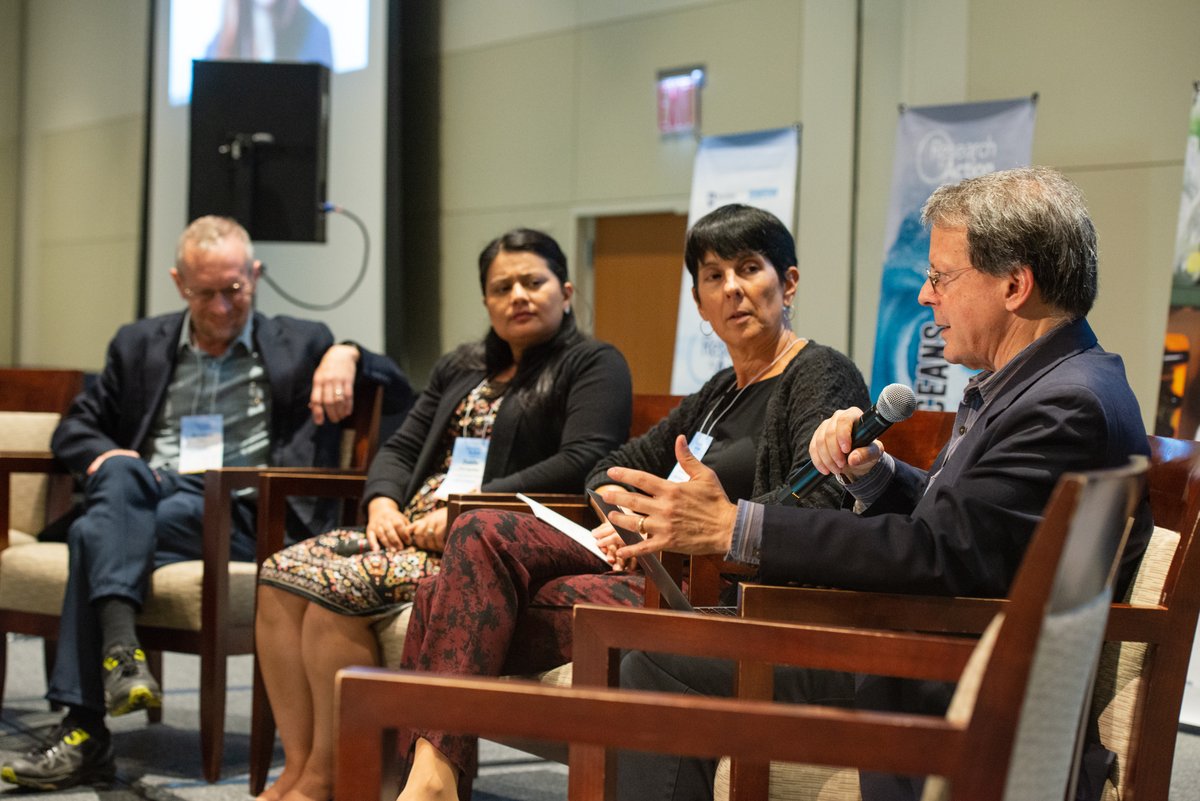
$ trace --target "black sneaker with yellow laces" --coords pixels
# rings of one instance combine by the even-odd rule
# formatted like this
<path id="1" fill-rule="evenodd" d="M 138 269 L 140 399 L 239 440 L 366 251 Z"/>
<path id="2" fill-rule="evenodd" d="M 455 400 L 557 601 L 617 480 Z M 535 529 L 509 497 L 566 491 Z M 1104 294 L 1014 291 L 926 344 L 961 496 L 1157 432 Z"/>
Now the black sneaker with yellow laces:
<path id="1" fill-rule="evenodd" d="M 117 716 L 147 708 L 158 708 L 161 704 L 161 692 L 158 684 L 150 672 L 143 649 L 133 646 L 119 646 L 111 649 L 103 659 L 103 684 L 107 711 L 110 715 Z"/>
<path id="2" fill-rule="evenodd" d="M 111 738 L 106 729 L 92 734 L 67 720 L 54 731 L 50 745 L 36 747 L 23 756 L 14 759 L 0 766 L 0 779 L 8 783 L 39 790 L 59 790 L 83 784 L 110 784 L 115 776 L 115 769 Z"/>

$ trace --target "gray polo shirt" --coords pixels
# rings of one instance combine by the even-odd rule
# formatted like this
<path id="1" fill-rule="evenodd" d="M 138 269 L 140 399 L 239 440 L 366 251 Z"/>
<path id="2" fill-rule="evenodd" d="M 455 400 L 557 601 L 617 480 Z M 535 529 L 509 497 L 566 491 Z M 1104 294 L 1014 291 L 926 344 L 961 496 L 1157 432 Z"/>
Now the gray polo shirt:
<path id="1" fill-rule="evenodd" d="M 253 315 L 249 319 L 239 335 L 222 356 L 212 356 L 192 344 L 190 311 L 185 316 L 178 346 L 176 365 L 166 395 L 149 434 L 150 448 L 146 458 L 151 468 L 176 470 L 179 464 L 181 419 L 189 415 L 220 415 L 223 423 L 223 467 L 267 467 L 270 454 L 269 427 L 271 401 L 269 384 L 262 361 L 253 344 Z"/>

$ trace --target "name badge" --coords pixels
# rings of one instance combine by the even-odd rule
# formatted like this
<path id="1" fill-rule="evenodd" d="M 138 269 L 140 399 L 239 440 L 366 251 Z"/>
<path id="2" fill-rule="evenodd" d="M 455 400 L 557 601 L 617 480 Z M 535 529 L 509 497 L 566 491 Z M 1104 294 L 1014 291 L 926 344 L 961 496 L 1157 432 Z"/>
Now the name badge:
<path id="1" fill-rule="evenodd" d="M 180 451 L 178 471 L 182 473 L 197 473 L 212 469 L 220 469 L 223 465 L 223 419 L 220 414 L 212 415 L 189 415 L 181 417 L 181 428 Z"/>
<path id="2" fill-rule="evenodd" d="M 698 431 L 688 444 L 688 449 L 697 460 L 701 461 L 713 442 L 713 436 Z M 680 483 L 688 481 L 690 478 L 681 465 L 677 462 L 668 477 L 669 481 Z"/>
<path id="3" fill-rule="evenodd" d="M 435 494 L 435 498 L 445 500 L 451 493 L 464 493 L 477 491 L 481 487 L 490 441 L 484 438 L 460 437 L 455 438 L 450 465 L 446 477 Z"/>

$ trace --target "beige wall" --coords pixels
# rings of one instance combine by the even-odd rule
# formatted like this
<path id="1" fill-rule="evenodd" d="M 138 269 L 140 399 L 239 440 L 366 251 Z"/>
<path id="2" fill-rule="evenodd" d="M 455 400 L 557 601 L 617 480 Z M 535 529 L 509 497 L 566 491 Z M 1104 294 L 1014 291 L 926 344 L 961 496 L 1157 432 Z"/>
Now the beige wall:
<path id="1" fill-rule="evenodd" d="M 862 63 L 855 63 L 856 2 L 844 0 L 514 0 L 444 0 L 440 323 L 433 332 L 445 346 L 480 335 L 485 319 L 476 291 L 475 256 L 488 238 L 515 224 L 543 227 L 561 239 L 569 254 L 586 254 L 586 220 L 595 214 L 686 209 L 695 140 L 660 138 L 655 129 L 653 77 L 659 69 L 701 63 L 709 70 L 702 106 L 703 134 L 721 134 L 803 123 L 799 226 L 802 275 L 797 330 L 850 352 L 865 372 L 870 366 L 897 106 L 1039 95 L 1034 159 L 1065 169 L 1087 192 L 1102 240 L 1101 298 L 1092 318 L 1105 346 L 1123 354 L 1149 421 L 1155 400 L 1191 82 L 1200 77 L 1200 51 L 1191 40 L 1200 28 L 1200 5 L 1191 0 L 862 0 Z M 19 253 L 22 317 L 18 361 L 98 367 L 107 335 L 134 314 L 147 2 L 75 0 L 0 0 L 0 24 L 24 7 L 26 60 L 19 71 L 28 99 L 21 164 L 23 187 Z M 0 100 L 11 96 L 13 49 L 0 46 Z M 0 123 L 0 177 L 13 133 L 8 117 Z M 856 67 L 862 71 L 858 139 L 854 127 Z M 0 188 L 0 243 L 11 217 Z M 0 310 L 5 304 L 4 248 L 0 246 Z M 574 258 L 573 271 L 588 284 L 584 259 Z M 851 177 L 856 154 L 859 167 L 857 194 Z"/>
<path id="2" fill-rule="evenodd" d="M 98 369 L 103 363 L 105 345 L 112 332 L 135 317 L 141 199 L 146 47 L 148 3 L 131 1 L 94 3 L 83 0 L 39 0 L 25 3 L 25 58 L 22 75 L 25 109 L 21 163 L 23 195 L 19 243 L 21 323 L 17 359 L 20 363 Z"/>
<path id="3" fill-rule="evenodd" d="M 20 61 L 21 3 L 17 0 L 0 0 L 0 365 L 12 363 L 15 334 L 14 305 L 16 274 L 16 232 L 18 216 L 18 200 L 20 97 L 19 65 Z"/>
<path id="4" fill-rule="evenodd" d="M 1087 192 L 1101 241 L 1101 297 L 1091 317 L 1105 347 L 1123 354 L 1148 424 L 1152 418 L 1169 293 L 1169 271 L 1192 81 L 1200 77 L 1200 51 L 1192 40 L 1200 25 L 1200 5 L 1191 0 L 1061 0 L 863 0 L 858 202 L 852 192 L 855 2 L 835 0 L 712 0 L 708 2 L 644 2 L 635 13 L 621 0 L 521 3 L 526 15 L 479 0 L 446 0 L 444 6 L 443 287 L 468 286 L 471 294 L 443 293 L 441 333 L 445 345 L 477 335 L 485 322 L 472 293 L 474 256 L 486 240 L 510 224 L 542 225 L 561 239 L 568 253 L 586 253 L 586 243 L 577 242 L 578 218 L 597 213 L 686 208 L 694 141 L 660 139 L 654 129 L 653 77 L 659 69 L 702 62 L 709 71 L 702 102 L 703 134 L 719 134 L 803 123 L 799 237 L 801 284 L 796 330 L 848 351 L 865 372 L 870 370 L 898 103 L 919 105 L 1039 95 L 1033 161 L 1064 168 Z"/>

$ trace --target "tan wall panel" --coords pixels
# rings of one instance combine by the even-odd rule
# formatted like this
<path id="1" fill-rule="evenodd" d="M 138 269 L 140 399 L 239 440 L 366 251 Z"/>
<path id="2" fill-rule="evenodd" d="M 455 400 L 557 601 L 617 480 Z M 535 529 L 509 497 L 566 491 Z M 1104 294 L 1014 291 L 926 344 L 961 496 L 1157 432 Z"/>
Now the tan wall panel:
<path id="1" fill-rule="evenodd" d="M 1179 204 L 1181 171 L 1177 166 L 1068 173 L 1084 190 L 1097 230 L 1100 252 L 1098 303 L 1089 317 L 1104 347 L 1123 356 L 1130 381 L 1137 395 L 1147 427 L 1152 426 L 1159 390 L 1163 345 L 1169 302 L 1174 236 Z"/>
<path id="2" fill-rule="evenodd" d="M 689 192 L 695 143 L 688 137 L 660 137 L 657 131 L 655 80 L 658 70 L 700 64 L 707 66 L 709 81 L 702 91 L 701 120 L 703 135 L 745 132 L 794 124 L 799 118 L 799 48 L 802 4 L 787 0 L 757 0 L 753 2 L 727 3 L 585 29 L 579 33 L 578 133 L 579 153 L 577 198 L 600 199 L 657 197 Z"/>
<path id="3" fill-rule="evenodd" d="M 141 184 L 141 148 L 144 120 L 141 116 L 129 116 L 70 130 L 45 133 L 40 139 L 41 169 L 40 237 L 43 242 L 74 241 L 92 239 L 134 238 L 139 235 Z M 136 263 L 129 267 L 136 274 Z"/>
<path id="4" fill-rule="evenodd" d="M 575 35 L 566 34 L 524 41 L 517 45 L 501 46 L 450 55 L 443 60 L 444 114 L 442 124 L 443 171 L 442 206 L 448 211 L 502 209 L 569 200 L 574 154 L 572 103 L 574 88 Z"/>
<path id="5" fill-rule="evenodd" d="M 36 363 L 42 365 L 97 370 L 103 366 L 106 345 L 119 326 L 133 319 L 136 273 L 128 268 L 137 259 L 137 241 L 128 239 L 81 240 L 50 244 L 39 249 L 38 261 L 32 265 L 32 274 L 26 278 L 36 285 L 39 305 L 26 311 L 39 320 L 39 345 Z"/>
<path id="6" fill-rule="evenodd" d="M 1200 77 L 1200 47 L 1196 46 L 1200 22 L 1200 3 L 1189 0 L 1134 2 L 1127 0 L 1008 0 L 1003 3 L 976 0 L 970 4 L 969 91 L 972 99 L 989 99 L 1039 92 L 1034 155 L 1037 162 L 1060 165 L 1089 165 L 1182 159 L 1191 82 Z"/>

